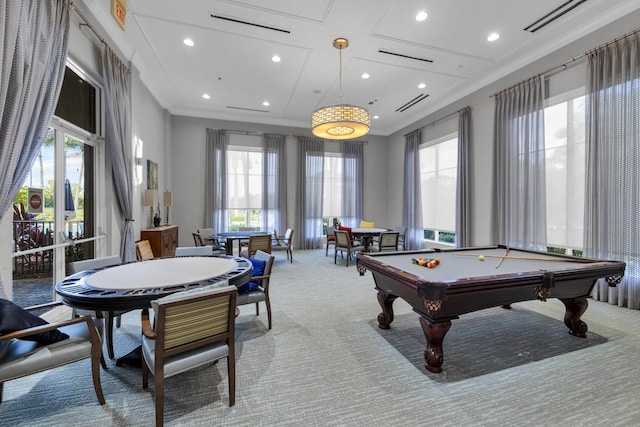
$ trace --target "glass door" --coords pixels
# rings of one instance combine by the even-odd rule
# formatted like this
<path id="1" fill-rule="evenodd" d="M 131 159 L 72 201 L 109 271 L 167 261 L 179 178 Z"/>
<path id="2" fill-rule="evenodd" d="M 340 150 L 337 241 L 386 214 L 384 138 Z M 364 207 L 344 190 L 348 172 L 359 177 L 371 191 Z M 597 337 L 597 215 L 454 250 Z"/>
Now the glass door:
<path id="1" fill-rule="evenodd" d="M 53 122 L 23 185 L 14 201 L 13 238 L 14 242 L 13 275 L 13 299 L 20 306 L 30 306 L 55 301 L 54 284 L 66 276 L 68 263 L 73 260 L 94 257 L 94 240 L 82 241 L 95 235 L 95 209 L 94 182 L 95 148 L 86 142 L 83 133 Z"/>

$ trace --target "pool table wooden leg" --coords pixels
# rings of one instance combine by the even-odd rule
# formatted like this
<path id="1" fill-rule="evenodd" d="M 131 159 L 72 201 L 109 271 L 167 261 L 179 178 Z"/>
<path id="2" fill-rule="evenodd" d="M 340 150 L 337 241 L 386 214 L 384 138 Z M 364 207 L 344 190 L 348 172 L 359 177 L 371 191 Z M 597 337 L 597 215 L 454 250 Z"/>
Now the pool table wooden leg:
<path id="1" fill-rule="evenodd" d="M 588 307 L 588 303 L 587 299 L 583 297 L 577 298 L 558 298 L 565 306 L 566 310 L 564 318 L 564 324 L 568 327 L 571 334 L 578 337 L 586 338 L 586 333 L 588 330 L 586 323 L 581 320 L 581 317 Z"/>
<path id="2" fill-rule="evenodd" d="M 390 324 L 394 319 L 393 307 L 393 303 L 397 296 L 393 295 L 389 295 L 379 291 L 377 297 L 379 303 L 383 311 L 378 315 L 379 328 L 384 329 L 390 329 Z"/>
<path id="3" fill-rule="evenodd" d="M 426 338 L 426 349 L 424 353 L 425 361 L 425 367 L 428 371 L 436 373 L 442 372 L 443 356 L 443 351 L 442 344 L 445 336 L 451 326 L 451 321 L 440 322 L 436 323 L 431 322 L 423 317 L 419 316 L 420 323 Z"/>

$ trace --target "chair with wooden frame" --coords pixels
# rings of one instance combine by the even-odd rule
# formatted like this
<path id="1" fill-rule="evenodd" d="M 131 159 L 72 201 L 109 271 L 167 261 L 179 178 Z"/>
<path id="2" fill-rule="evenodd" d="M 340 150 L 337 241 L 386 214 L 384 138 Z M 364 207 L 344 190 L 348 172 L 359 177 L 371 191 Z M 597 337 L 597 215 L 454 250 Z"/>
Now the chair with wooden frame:
<path id="1" fill-rule="evenodd" d="M 104 329 L 101 325 L 97 325 L 101 336 L 106 336 L 107 352 L 110 358 L 114 358 L 113 335 L 113 330 L 114 318 L 118 329 L 121 325 L 121 315 L 129 311 L 109 311 L 97 312 L 86 310 L 73 309 L 73 317 L 84 315 L 95 315 L 98 317 L 104 317 L 105 321 Z M 109 256 L 70 262 L 69 265 L 69 272 L 72 274 L 87 270 L 93 270 L 122 264 L 122 260 L 118 254 L 113 256 Z M 103 367 L 107 368 L 103 360 Z"/>
<path id="2" fill-rule="evenodd" d="M 272 249 L 272 234 L 257 234 L 255 235 L 250 235 L 249 237 L 247 249 L 240 252 L 240 256 L 247 258 L 251 258 L 256 252 L 256 251 L 261 250 L 267 253 L 271 253 Z"/>
<path id="3" fill-rule="evenodd" d="M 102 342 L 94 320 L 89 315 L 47 324 L 44 320 L 36 322 L 30 318 L 39 318 L 28 311 L 47 309 L 62 305 L 60 301 L 22 309 L 7 301 L 3 306 L 4 315 L 13 319 L 24 316 L 22 322 L 26 327 L 0 335 L 0 402 L 2 402 L 2 389 L 5 382 L 41 372 L 86 359 L 91 359 L 91 370 L 94 389 L 100 405 L 105 403 L 100 377 L 100 364 L 102 359 Z M 57 342 L 43 341 L 33 341 L 35 334 L 50 334 L 56 330 L 69 336 Z M 74 381 L 78 381 L 82 378 L 74 371 Z M 68 387 L 64 393 L 73 392 Z"/>
<path id="4" fill-rule="evenodd" d="M 194 232 L 192 234 L 194 241 L 194 243 L 196 247 L 205 246 L 202 236 L 198 233 Z"/>
<path id="5" fill-rule="evenodd" d="M 399 227 L 395 227 L 394 231 L 396 231 L 399 233 L 398 246 L 402 246 L 402 250 L 406 250 L 405 245 L 405 236 L 407 231 L 407 227 L 403 226 L 397 226 Z"/>
<path id="6" fill-rule="evenodd" d="M 137 259 L 140 261 L 152 259 L 154 258 L 154 256 L 149 240 L 141 240 L 135 243 Z"/>
<path id="7" fill-rule="evenodd" d="M 398 252 L 399 232 L 395 231 L 384 231 L 386 232 L 381 232 L 377 239 L 373 242 L 375 243 L 369 247 L 371 252 L 396 251 Z"/>
<path id="8" fill-rule="evenodd" d="M 228 370 L 229 406 L 235 406 L 236 383 L 235 374 L 235 319 L 237 288 L 233 286 L 225 286 L 221 288 L 180 292 L 158 300 L 154 304 L 155 321 L 151 322 L 148 308 L 142 310 L 142 328 L 143 332 L 142 343 L 142 380 L 144 389 L 148 388 L 149 371 L 155 376 L 155 386 L 156 426 L 162 426 L 164 422 L 164 382 L 166 378 L 206 365 L 223 358 L 227 358 Z"/>
<path id="9" fill-rule="evenodd" d="M 288 228 L 283 236 L 278 236 L 276 232 L 274 231 L 272 246 L 272 251 L 286 251 L 287 258 L 292 264 L 293 260 L 292 247 L 293 243 L 292 238 L 295 230 Z"/>
<path id="10" fill-rule="evenodd" d="M 263 273 L 258 276 L 252 276 L 249 280 L 258 284 L 259 286 L 247 293 L 238 294 L 237 301 L 237 306 L 255 303 L 256 307 L 256 316 L 259 316 L 259 302 L 264 302 L 266 306 L 268 321 L 268 328 L 272 329 L 272 318 L 269 293 L 269 286 L 271 271 L 275 257 L 265 252 L 259 250 L 254 254 L 254 258 L 258 260 L 265 261 L 265 265 Z"/>
<path id="11" fill-rule="evenodd" d="M 212 228 L 204 228 L 200 229 L 197 229 L 197 233 L 194 233 L 194 241 L 197 246 L 207 245 L 211 246 L 213 251 L 223 251 L 225 248 L 225 242 L 220 240 L 217 235 L 215 236 Z M 199 239 L 197 242 L 195 234 L 197 234 Z"/>
<path id="12" fill-rule="evenodd" d="M 363 250 L 363 246 L 359 245 L 354 246 L 352 241 L 347 231 L 339 230 L 335 230 L 336 241 L 335 245 L 334 260 L 334 264 L 338 263 L 337 262 L 337 253 L 340 251 L 342 255 L 346 251 L 346 267 L 350 266 L 349 265 L 349 260 L 352 254 Z"/>
<path id="13" fill-rule="evenodd" d="M 333 245 L 335 249 L 335 245 L 336 241 L 335 234 L 335 228 L 330 226 L 327 227 L 326 240 L 326 247 L 325 256 L 328 256 L 328 250 L 330 245 Z"/>

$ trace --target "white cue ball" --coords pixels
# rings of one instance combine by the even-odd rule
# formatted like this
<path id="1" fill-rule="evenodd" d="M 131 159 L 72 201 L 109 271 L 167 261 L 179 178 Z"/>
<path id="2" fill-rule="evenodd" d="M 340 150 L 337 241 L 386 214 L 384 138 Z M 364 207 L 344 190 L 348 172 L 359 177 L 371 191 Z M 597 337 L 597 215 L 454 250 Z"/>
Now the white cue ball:
<path id="1" fill-rule="evenodd" d="M 478 257 L 479 261 L 484 261 L 485 259 L 486 258 L 482 255 L 481 255 Z"/>

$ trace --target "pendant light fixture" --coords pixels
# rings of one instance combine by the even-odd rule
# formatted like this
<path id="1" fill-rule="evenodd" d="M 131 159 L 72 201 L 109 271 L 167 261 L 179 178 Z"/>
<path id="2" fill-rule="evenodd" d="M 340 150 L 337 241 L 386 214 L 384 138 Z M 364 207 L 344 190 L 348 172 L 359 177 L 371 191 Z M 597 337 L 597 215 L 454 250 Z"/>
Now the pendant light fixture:
<path id="1" fill-rule="evenodd" d="M 351 139 L 363 136 L 369 132 L 370 124 L 370 117 L 369 113 L 366 109 L 353 105 L 346 104 L 342 95 L 342 50 L 348 47 L 348 40 L 345 38 L 336 38 L 333 42 L 333 46 L 340 51 L 339 95 L 337 104 L 321 108 L 317 110 L 312 114 L 311 121 L 312 131 L 315 136 L 326 139 L 339 140 Z"/>

